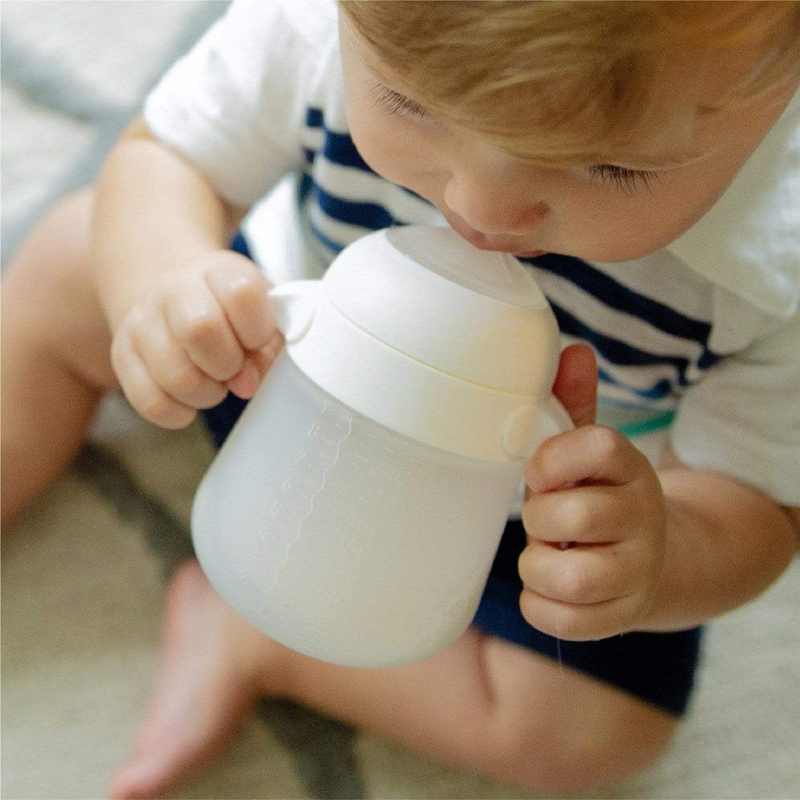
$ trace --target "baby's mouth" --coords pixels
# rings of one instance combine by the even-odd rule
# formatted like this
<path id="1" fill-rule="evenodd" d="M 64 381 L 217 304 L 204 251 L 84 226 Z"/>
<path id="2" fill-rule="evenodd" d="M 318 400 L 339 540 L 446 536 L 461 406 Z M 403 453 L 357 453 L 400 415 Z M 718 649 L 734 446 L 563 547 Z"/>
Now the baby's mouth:
<path id="1" fill-rule="evenodd" d="M 520 244 L 493 240 L 485 235 L 475 230 L 461 220 L 453 218 L 449 215 L 444 215 L 449 225 L 463 238 L 478 249 L 486 251 L 510 253 L 518 257 L 533 257 L 545 254 L 545 250 L 523 250 Z"/>

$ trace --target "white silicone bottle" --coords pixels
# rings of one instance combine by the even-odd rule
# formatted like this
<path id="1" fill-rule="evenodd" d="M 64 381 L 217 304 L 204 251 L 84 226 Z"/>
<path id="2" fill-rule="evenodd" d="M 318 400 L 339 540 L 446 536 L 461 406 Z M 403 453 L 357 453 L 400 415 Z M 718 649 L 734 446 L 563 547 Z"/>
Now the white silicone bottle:
<path id="1" fill-rule="evenodd" d="M 290 648 L 327 661 L 361 667 L 392 666 L 423 659 L 457 639 L 471 623 L 527 460 L 543 439 L 572 425 L 551 392 L 559 357 L 558 332 L 551 309 L 528 272 L 514 257 L 478 251 L 448 229 L 408 226 L 369 234 L 344 250 L 320 281 L 295 281 L 279 285 L 270 292 L 287 343 L 197 488 L 192 514 L 192 536 L 199 561 L 218 593 L 251 624 Z"/>

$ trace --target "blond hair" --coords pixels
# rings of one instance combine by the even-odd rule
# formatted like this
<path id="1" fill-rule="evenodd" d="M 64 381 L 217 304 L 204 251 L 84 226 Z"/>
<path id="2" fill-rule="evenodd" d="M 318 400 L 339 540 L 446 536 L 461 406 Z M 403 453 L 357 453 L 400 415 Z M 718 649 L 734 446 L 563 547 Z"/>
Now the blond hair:
<path id="1" fill-rule="evenodd" d="M 513 155 L 551 165 L 601 162 L 611 154 L 642 153 L 642 143 L 666 132 L 687 139 L 692 119 L 664 99 L 670 88 L 659 80 L 663 66 L 690 50 L 712 62 L 727 52 L 759 46 L 759 61 L 714 107 L 730 110 L 800 80 L 800 2 L 676 2 L 672 0 L 619 0 L 565 2 L 552 0 L 338 0 L 341 9 L 370 56 L 369 65 L 379 80 L 397 83 L 420 105 L 484 136 Z"/>

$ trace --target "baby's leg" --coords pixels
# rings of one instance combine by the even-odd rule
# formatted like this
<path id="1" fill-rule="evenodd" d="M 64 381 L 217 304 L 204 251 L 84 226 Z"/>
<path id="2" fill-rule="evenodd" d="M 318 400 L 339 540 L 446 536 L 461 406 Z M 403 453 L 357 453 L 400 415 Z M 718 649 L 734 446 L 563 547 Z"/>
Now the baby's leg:
<path id="1" fill-rule="evenodd" d="M 471 627 L 459 641 L 426 661 L 400 668 L 363 670 L 336 666 L 297 654 L 287 659 L 288 696 L 321 712 L 397 742 L 421 754 L 533 790 L 560 793 L 596 787 L 636 773 L 663 753 L 677 725 L 677 718 L 622 691 L 522 647 Z"/>
<path id="2" fill-rule="evenodd" d="M 116 772 L 111 784 L 111 797 L 128 798 L 163 794 L 218 754 L 258 695 L 288 697 L 335 718 L 400 743 L 414 752 L 532 789 L 561 793 L 604 783 L 635 772 L 662 753 L 677 724 L 676 718 L 622 691 L 509 642 L 485 635 L 473 626 L 456 643 L 423 662 L 393 669 L 358 669 L 335 666 L 291 651 L 245 623 L 214 591 L 195 560 L 182 565 L 170 587 L 165 624 L 165 644 L 159 684 L 131 759 Z"/>
<path id="3" fill-rule="evenodd" d="M 86 189 L 66 197 L 40 221 L 12 257 L 2 279 L 2 519 L 7 520 L 50 483 L 67 464 L 80 446 L 103 393 L 118 386 L 110 364 L 110 334 L 88 272 L 87 257 L 93 195 Z"/>

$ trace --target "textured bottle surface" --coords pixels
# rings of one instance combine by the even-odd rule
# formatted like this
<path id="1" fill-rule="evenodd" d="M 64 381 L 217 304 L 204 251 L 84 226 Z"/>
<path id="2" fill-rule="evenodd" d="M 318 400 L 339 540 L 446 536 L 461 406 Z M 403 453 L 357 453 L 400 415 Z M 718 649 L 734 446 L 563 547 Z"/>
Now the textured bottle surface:
<path id="1" fill-rule="evenodd" d="M 198 557 L 218 592 L 254 626 L 290 647 L 322 659 L 359 666 L 392 665 L 426 657 L 460 636 L 472 619 L 525 464 L 520 462 L 498 463 L 460 456 L 417 443 L 361 416 L 326 394 L 299 371 L 284 349 L 240 419 L 201 484 L 193 508 L 192 530 Z"/>

